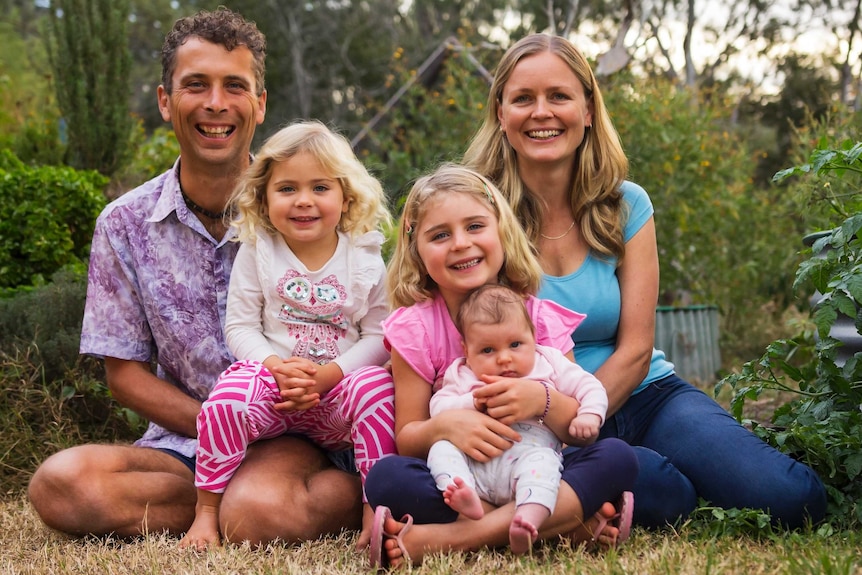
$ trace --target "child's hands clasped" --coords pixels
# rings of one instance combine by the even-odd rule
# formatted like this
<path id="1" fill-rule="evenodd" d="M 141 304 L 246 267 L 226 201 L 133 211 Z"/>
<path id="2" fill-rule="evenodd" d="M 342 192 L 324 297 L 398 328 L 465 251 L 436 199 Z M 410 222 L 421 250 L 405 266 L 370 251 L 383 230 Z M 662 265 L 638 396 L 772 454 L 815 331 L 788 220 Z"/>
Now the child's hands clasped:
<path id="1" fill-rule="evenodd" d="M 292 357 L 284 360 L 268 358 L 265 364 L 267 368 L 273 376 L 279 388 L 281 397 L 283 401 L 274 405 L 275 409 L 282 411 L 298 411 L 311 409 L 320 403 L 320 393 L 315 389 L 316 381 L 313 377 L 317 374 L 318 365 L 307 359 Z"/>

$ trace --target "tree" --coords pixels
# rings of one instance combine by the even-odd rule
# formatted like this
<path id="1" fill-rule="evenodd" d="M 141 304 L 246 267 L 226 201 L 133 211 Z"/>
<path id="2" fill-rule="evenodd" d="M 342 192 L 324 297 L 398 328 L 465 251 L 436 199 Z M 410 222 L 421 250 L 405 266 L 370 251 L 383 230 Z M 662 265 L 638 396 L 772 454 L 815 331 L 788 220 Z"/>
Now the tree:
<path id="1" fill-rule="evenodd" d="M 68 141 L 68 164 L 79 169 L 92 169 L 110 177 L 127 159 L 133 119 L 129 112 L 129 75 L 131 59 L 127 43 L 127 25 L 129 14 L 129 0 L 54 0 L 46 40 L 53 73 L 58 103 L 67 127 Z"/>

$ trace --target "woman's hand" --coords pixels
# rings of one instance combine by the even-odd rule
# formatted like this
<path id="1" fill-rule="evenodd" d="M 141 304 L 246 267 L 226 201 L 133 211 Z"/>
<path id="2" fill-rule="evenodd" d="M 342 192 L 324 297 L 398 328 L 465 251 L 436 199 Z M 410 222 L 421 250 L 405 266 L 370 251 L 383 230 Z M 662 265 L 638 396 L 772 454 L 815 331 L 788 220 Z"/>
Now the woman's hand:
<path id="1" fill-rule="evenodd" d="M 472 410 L 451 410 L 440 413 L 434 417 L 435 422 L 440 428 L 449 430 L 443 438 L 451 442 L 469 457 L 477 461 L 486 462 L 498 456 L 511 447 L 513 442 L 521 441 L 521 436 L 511 428 L 489 416 Z"/>
<path id="2" fill-rule="evenodd" d="M 474 400 L 477 404 L 485 405 L 485 411 L 489 416 L 506 425 L 510 425 L 520 421 L 542 416 L 546 408 L 547 398 L 544 384 L 532 379 L 520 378 L 508 378 L 490 375 L 483 375 L 479 378 L 487 384 L 473 392 Z"/>

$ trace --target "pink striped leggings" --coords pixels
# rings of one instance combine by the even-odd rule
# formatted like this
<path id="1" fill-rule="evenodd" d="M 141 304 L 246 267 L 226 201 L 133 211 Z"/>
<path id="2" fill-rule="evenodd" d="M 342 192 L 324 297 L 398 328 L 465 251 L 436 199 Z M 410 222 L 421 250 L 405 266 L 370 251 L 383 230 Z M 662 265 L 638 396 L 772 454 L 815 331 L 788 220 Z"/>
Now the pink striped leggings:
<path id="1" fill-rule="evenodd" d="M 365 477 L 375 462 L 384 457 L 396 454 L 394 435 L 394 390 L 392 377 L 386 369 L 378 366 L 364 367 L 350 373 L 322 398 L 318 406 L 306 411 L 281 412 L 274 409 L 273 404 L 281 401 L 278 386 L 270 372 L 258 361 L 238 361 L 223 372 L 197 418 L 198 440 L 195 468 L 195 485 L 201 489 L 218 493 L 223 492 L 245 456 L 248 445 L 254 441 L 276 437 L 289 432 L 303 435 L 325 449 L 334 451 L 353 447 L 357 466 L 363 485 L 363 502 Z"/>

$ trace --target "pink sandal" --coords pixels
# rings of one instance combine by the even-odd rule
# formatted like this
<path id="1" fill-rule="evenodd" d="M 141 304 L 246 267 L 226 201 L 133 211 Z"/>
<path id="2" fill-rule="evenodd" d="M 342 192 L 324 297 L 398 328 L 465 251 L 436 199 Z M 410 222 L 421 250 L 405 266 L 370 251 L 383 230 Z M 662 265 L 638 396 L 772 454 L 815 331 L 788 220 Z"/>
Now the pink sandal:
<path id="1" fill-rule="evenodd" d="M 611 517 L 605 517 L 598 511 L 595 515 L 599 522 L 593 532 L 592 542 L 598 544 L 598 538 L 606 526 L 609 524 L 618 528 L 619 532 L 615 542 L 610 546 L 614 547 L 622 545 L 629 537 L 631 532 L 634 503 L 634 498 L 633 493 L 629 491 L 624 491 L 617 504 L 617 513 Z"/>
<path id="2" fill-rule="evenodd" d="M 387 518 L 391 518 L 392 514 L 389 508 L 381 505 L 375 509 L 374 518 L 371 531 L 371 540 L 369 546 L 369 562 L 371 567 L 375 569 L 385 569 L 388 565 L 388 556 L 386 555 L 383 543 L 386 539 L 394 539 L 402 553 L 404 558 L 409 565 L 410 557 L 403 543 L 403 537 L 413 525 L 413 517 L 407 513 L 400 521 L 406 522 L 404 526 L 397 534 L 393 535 L 385 532 L 384 528 L 384 524 Z"/>

